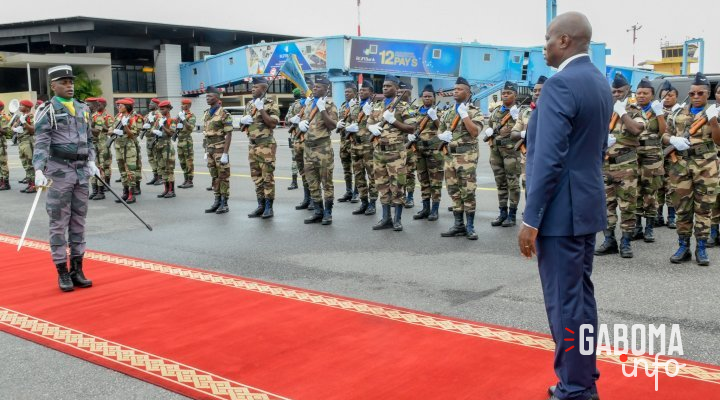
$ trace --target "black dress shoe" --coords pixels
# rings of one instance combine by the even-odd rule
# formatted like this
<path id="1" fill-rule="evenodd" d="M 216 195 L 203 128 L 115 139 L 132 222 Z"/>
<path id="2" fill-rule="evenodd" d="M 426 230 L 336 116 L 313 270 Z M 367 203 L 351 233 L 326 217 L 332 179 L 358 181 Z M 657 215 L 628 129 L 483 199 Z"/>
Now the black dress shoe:
<path id="1" fill-rule="evenodd" d="M 547 400 L 554 400 L 559 399 L 553 395 L 556 388 L 556 385 L 553 385 L 548 388 L 548 393 L 551 397 Z M 595 393 L 592 393 L 590 399 L 588 400 L 599 400 L 599 396 L 597 392 L 593 392 Z M 593 388 L 594 391 L 597 388 Z"/>

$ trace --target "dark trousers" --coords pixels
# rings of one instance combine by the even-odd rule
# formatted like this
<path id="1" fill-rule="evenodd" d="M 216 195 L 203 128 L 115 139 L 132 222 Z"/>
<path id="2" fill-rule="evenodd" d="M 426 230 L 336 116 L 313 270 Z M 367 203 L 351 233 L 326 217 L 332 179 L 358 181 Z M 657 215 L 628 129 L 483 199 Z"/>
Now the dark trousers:
<path id="1" fill-rule="evenodd" d="M 581 236 L 557 237 L 539 236 L 537 240 L 537 254 L 544 299 L 550 328 L 556 347 L 554 361 L 554 369 L 559 381 L 555 394 L 559 399 L 588 399 L 595 390 L 595 381 L 600 377 L 596 367 L 596 357 L 597 311 L 593 284 L 591 280 L 595 242 L 595 234 Z M 585 333 L 585 340 L 592 336 L 594 345 L 592 355 L 581 355 L 580 350 L 580 327 L 583 323 L 593 325 L 593 334 Z M 572 346 L 576 348 L 565 351 Z M 564 341 L 570 338 L 574 341 Z"/>

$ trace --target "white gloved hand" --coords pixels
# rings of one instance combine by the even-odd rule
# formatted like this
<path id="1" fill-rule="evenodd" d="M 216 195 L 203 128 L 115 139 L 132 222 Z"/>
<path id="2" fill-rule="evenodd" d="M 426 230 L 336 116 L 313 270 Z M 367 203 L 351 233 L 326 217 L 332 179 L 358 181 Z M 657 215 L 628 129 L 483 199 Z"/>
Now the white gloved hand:
<path id="1" fill-rule="evenodd" d="M 370 115 L 372 112 L 372 106 L 370 102 L 368 101 L 363 105 L 362 110 L 365 115 Z"/>
<path id="2" fill-rule="evenodd" d="M 672 146 L 678 151 L 682 151 L 686 150 L 690 148 L 690 142 L 687 138 L 676 136 L 672 136 L 669 141 Z"/>
<path id="3" fill-rule="evenodd" d="M 208 159 L 208 154 L 209 153 L 205 152 L 203 158 L 205 161 Z"/>
<path id="4" fill-rule="evenodd" d="M 90 170 L 90 176 L 100 176 L 100 171 L 96 165 L 97 164 L 93 161 L 88 161 L 88 166 Z"/>
<path id="5" fill-rule="evenodd" d="M 39 186 L 46 187 L 48 183 L 48 179 L 46 178 L 41 170 L 36 170 L 35 173 L 35 186 Z"/>
<path id="6" fill-rule="evenodd" d="M 485 137 L 489 137 L 488 138 L 493 136 L 494 132 L 493 128 L 487 128 L 484 132 Z"/>
<path id="7" fill-rule="evenodd" d="M 163 132 L 161 130 L 155 129 L 156 130 L 152 130 L 152 133 L 159 137 L 162 137 L 163 136 Z"/>
<path id="8" fill-rule="evenodd" d="M 126 127 L 129 122 L 130 117 L 129 116 L 125 116 L 121 118 L 121 125 Z"/>
<path id="9" fill-rule="evenodd" d="M 12 129 L 14 131 L 12 132 L 18 133 L 18 134 L 23 132 L 24 131 L 24 127 L 22 125 L 18 125 Z"/>
<path id="10" fill-rule="evenodd" d="M 380 136 L 382 132 L 380 128 L 379 127 L 380 123 L 376 124 L 369 125 L 367 126 L 368 130 L 375 136 Z"/>
<path id="11" fill-rule="evenodd" d="M 243 125 L 249 125 L 253 123 L 253 117 L 249 115 L 245 115 L 240 118 L 240 123 Z"/>
<path id="12" fill-rule="evenodd" d="M 351 99 L 348 103 L 348 108 L 350 108 L 354 106 L 357 102 L 355 98 Z"/>
<path id="13" fill-rule="evenodd" d="M 155 113 L 151 113 L 148 117 L 149 122 L 152 123 L 155 121 L 156 117 Z"/>
<path id="14" fill-rule="evenodd" d="M 357 123 L 353 123 L 344 128 L 346 132 L 349 132 L 354 133 L 359 131 L 359 127 Z"/>
<path id="15" fill-rule="evenodd" d="M 394 124 L 396 121 L 396 119 L 394 115 L 394 112 L 389 110 L 385 110 L 383 114 L 383 119 L 389 123 L 390 124 Z"/>
<path id="16" fill-rule="evenodd" d="M 180 121 L 185 121 L 186 117 L 185 111 L 180 111 L 182 112 L 178 113 L 178 119 L 182 120 Z"/>
<path id="17" fill-rule="evenodd" d="M 510 108 L 509 112 L 513 120 L 517 120 L 519 116 L 519 110 L 517 106 L 515 105 L 514 105 Z"/>
<path id="18" fill-rule="evenodd" d="M 684 105 L 678 104 L 676 103 L 671 109 L 672 112 L 674 112 L 678 109 L 684 107 Z"/>
<path id="19" fill-rule="evenodd" d="M 168 120 L 164 117 L 162 117 L 159 121 L 159 126 L 165 126 L 165 125 L 167 121 Z"/>
<path id="20" fill-rule="evenodd" d="M 176 128 L 178 129 L 182 129 L 184 128 L 184 124 L 182 123 L 177 123 Z"/>
<path id="21" fill-rule="evenodd" d="M 663 106 L 661 102 L 657 100 L 656 100 L 651 103 L 651 107 L 653 111 L 656 116 L 664 115 L 664 110 Z"/>
<path id="22" fill-rule="evenodd" d="M 19 117 L 19 122 L 20 120 L 21 125 L 23 125 L 27 123 L 27 115 L 21 115 L 23 116 Z"/>
<path id="23" fill-rule="evenodd" d="M 319 112 L 325 111 L 326 109 L 326 100 L 324 97 L 317 100 L 316 105 L 317 107 Z"/>
<path id="24" fill-rule="evenodd" d="M 121 129 L 115 129 L 114 128 L 113 133 L 118 136 L 122 136 L 124 135 L 124 131 Z"/>
<path id="25" fill-rule="evenodd" d="M 461 103 L 457 108 L 457 112 L 461 119 L 467 118 L 469 116 L 468 113 L 468 108 L 467 104 L 463 103 Z"/>
<path id="26" fill-rule="evenodd" d="M 524 139 L 526 138 L 526 131 L 521 131 L 520 134 L 521 138 Z"/>
<path id="27" fill-rule="evenodd" d="M 260 98 L 256 99 L 253 102 L 254 107 L 259 111 L 264 109 L 264 99 Z"/>
<path id="28" fill-rule="evenodd" d="M 341 130 L 341 129 L 345 128 L 346 125 L 344 121 L 343 122 L 342 120 L 337 122 L 336 127 L 337 130 Z"/>
<path id="29" fill-rule="evenodd" d="M 453 137 L 452 132 L 448 131 L 444 131 L 443 133 L 437 135 L 437 137 L 441 140 L 446 142 L 449 143 L 452 141 Z"/>
<path id="30" fill-rule="evenodd" d="M 408 140 L 409 142 L 413 142 L 416 141 L 417 138 L 415 134 L 408 134 Z"/>
<path id="31" fill-rule="evenodd" d="M 229 161 L 229 155 L 227 153 L 223 153 L 221 156 L 220 161 L 221 164 L 227 164 Z"/>
<path id="32" fill-rule="evenodd" d="M 717 118 L 720 113 L 718 109 L 717 104 L 713 104 L 706 109 L 705 113 L 708 119 L 708 121 L 712 120 L 713 118 Z"/>
<path id="33" fill-rule="evenodd" d="M 434 107 L 429 109 L 428 108 L 427 115 L 432 121 L 434 121 L 438 119 L 437 115 L 437 111 Z"/>
<path id="34" fill-rule="evenodd" d="M 310 124 L 307 120 L 301 120 L 298 126 L 301 132 L 307 132 L 309 128 Z"/>
<path id="35" fill-rule="evenodd" d="M 621 101 L 617 100 L 619 101 L 616 101 L 613 107 L 613 110 L 621 119 L 623 115 L 627 114 L 626 108 L 627 104 L 627 100 Z"/>
<path id="36" fill-rule="evenodd" d="M 289 122 L 293 124 L 298 124 L 301 120 L 300 116 L 299 115 L 295 115 L 289 119 Z"/>
<path id="37" fill-rule="evenodd" d="M 145 129 L 146 130 L 151 128 L 151 125 L 149 123 L 145 123 L 142 127 L 142 129 Z"/>
<path id="38" fill-rule="evenodd" d="M 612 147 L 616 142 L 617 140 L 613 134 L 609 134 L 607 144 L 608 148 Z"/>

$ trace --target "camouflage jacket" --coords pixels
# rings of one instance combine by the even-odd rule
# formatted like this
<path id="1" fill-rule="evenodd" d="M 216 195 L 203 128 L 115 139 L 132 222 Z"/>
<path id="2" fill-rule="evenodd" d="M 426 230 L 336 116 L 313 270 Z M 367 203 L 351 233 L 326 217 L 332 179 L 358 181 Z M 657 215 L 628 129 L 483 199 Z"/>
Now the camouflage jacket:
<path id="1" fill-rule="evenodd" d="M 151 132 L 155 137 L 161 140 L 170 139 L 174 134 L 176 130 L 176 126 L 177 122 L 176 119 L 171 117 L 169 112 L 167 116 L 161 114 L 157 116 L 157 117 L 152 125 L 152 130 L 159 130 L 163 132 L 163 136 L 157 136 Z"/>
<path id="2" fill-rule="evenodd" d="M 619 118 L 613 129 L 609 133 L 615 135 L 616 143 L 607 150 L 607 155 L 610 157 L 615 157 L 627 153 L 629 149 L 636 149 L 639 145 L 639 135 L 631 134 L 626 128 L 623 120 Z M 641 109 L 636 104 L 628 104 L 626 107 L 627 114 L 633 121 L 641 123 L 647 128 L 647 120 Z"/>
<path id="3" fill-rule="evenodd" d="M 286 125 L 290 125 L 289 119 L 294 116 L 299 114 L 301 110 L 302 106 L 302 99 L 296 99 L 289 107 L 285 117 L 285 121 Z"/>
<path id="4" fill-rule="evenodd" d="M 490 116 L 488 123 L 489 127 L 494 129 L 500 126 L 504 117 L 510 112 L 510 108 L 505 107 L 502 105 L 493 110 Z M 500 128 L 498 132 L 494 137 L 494 139 L 500 138 L 509 137 L 512 131 L 514 126 L 517 121 L 511 117 L 510 117 L 507 123 Z"/>
<path id="5" fill-rule="evenodd" d="M 515 123 L 511 129 L 511 133 L 519 133 L 527 130 L 527 126 L 533 111 L 534 111 L 532 107 L 528 106 L 524 106 L 520 108 L 519 116 Z"/>
<path id="6" fill-rule="evenodd" d="M 115 116 L 115 124 L 121 121 L 123 117 L 128 116 L 129 118 L 127 126 L 126 130 L 122 126 L 118 129 L 123 129 L 124 135 L 117 138 L 115 143 L 119 145 L 124 144 L 128 140 L 135 140 L 139 133 L 142 128 L 144 121 L 141 115 L 134 112 L 128 115 L 120 113 Z"/>
<path id="7" fill-rule="evenodd" d="M 182 123 L 183 125 L 178 135 L 179 140 L 186 140 L 191 137 L 194 128 L 196 124 L 196 116 L 188 109 L 185 113 L 185 120 L 183 121 L 177 120 L 178 123 Z"/>
<path id="8" fill-rule="evenodd" d="M 661 137 L 659 122 L 649 103 L 646 107 L 642 107 L 641 112 L 644 114 L 646 122 L 645 124 L 645 128 L 639 136 L 639 141 L 644 141 L 650 139 L 660 139 Z"/>
<path id="9" fill-rule="evenodd" d="M 677 136 L 688 137 L 692 147 L 693 146 L 704 144 L 711 148 L 715 147 L 712 137 L 712 130 L 708 122 L 693 135 L 690 135 L 689 130 L 694 122 L 704 117 L 704 112 L 710 105 L 706 104 L 702 111 L 693 115 L 690 110 L 691 106 L 687 105 L 672 116 L 667 124 L 667 131 L 664 137 Z M 704 153 L 704 158 L 712 158 L 717 154 L 716 151 Z"/>
<path id="10" fill-rule="evenodd" d="M 10 139 L 13 133 L 9 125 L 11 118 L 9 115 L 3 112 L 0 112 L 0 140 L 4 141 L 6 139 Z"/>
<path id="11" fill-rule="evenodd" d="M 27 130 L 27 126 L 34 126 L 34 114 L 28 112 L 27 114 L 23 114 L 16 120 L 11 128 L 14 128 L 18 126 L 23 126 L 23 132 L 17 134 L 17 139 L 20 140 L 27 138 L 32 138 L 34 132 L 28 129 Z M 21 123 L 23 116 L 25 119 L 25 124 Z"/>
<path id="12" fill-rule="evenodd" d="M 94 142 L 97 137 L 105 137 L 114 127 L 114 119 L 112 115 L 106 111 L 101 112 L 97 112 L 93 113 L 91 118 L 92 122 L 91 127 L 100 131 L 97 136 L 93 135 Z"/>
<path id="13" fill-rule="evenodd" d="M 346 126 L 355 123 L 357 124 L 359 129 L 358 132 L 353 133 L 356 143 L 368 143 L 371 139 L 372 134 L 370 132 L 367 128 L 368 122 L 368 117 L 362 110 L 362 106 L 369 102 L 371 107 L 374 107 L 371 98 L 364 100 L 362 100 L 351 108 L 349 117 Z M 363 120 L 359 120 L 361 116 Z"/>
<path id="14" fill-rule="evenodd" d="M 462 120 L 460 120 L 452 132 L 453 138 L 449 145 L 451 147 L 467 145 L 474 145 L 478 143 L 478 137 L 472 137 Z M 440 119 L 439 131 L 444 132 L 450 130 L 457 115 L 456 109 L 456 105 L 447 110 Z M 471 104 L 468 104 L 468 116 L 477 127 L 482 131 L 484 117 L 478 108 Z"/>
<path id="15" fill-rule="evenodd" d="M 205 141 L 204 141 L 207 150 L 223 150 L 224 148 L 226 135 L 233 132 L 232 118 L 231 114 L 226 111 L 221 105 L 213 113 L 210 108 L 204 112 L 203 121 Z"/>
<path id="16" fill-rule="evenodd" d="M 438 117 L 437 124 L 428 117 L 428 118 L 421 132 L 419 132 L 419 140 L 428 141 L 436 139 L 438 131 L 439 124 L 443 117 L 438 110 Z M 421 106 L 417 110 L 416 116 L 417 124 L 416 130 L 420 128 L 422 123 L 425 118 L 430 107 Z"/>
<path id="17" fill-rule="evenodd" d="M 53 97 L 50 101 L 45 103 L 40 109 L 47 107 L 53 107 L 49 112 L 43 112 L 41 117 L 35 124 L 35 144 L 32 162 L 35 170 L 44 170 L 52 148 L 66 153 L 88 155 L 88 161 L 94 161 L 96 156 L 92 141 L 90 111 L 86 104 L 73 99 L 74 115 L 59 101 L 57 97 Z"/>
<path id="18" fill-rule="evenodd" d="M 382 145 L 392 145 L 401 144 L 406 141 L 407 135 L 393 125 L 385 122 L 383 114 L 386 109 L 396 99 L 386 99 L 383 101 L 374 102 L 372 115 L 368 119 L 368 125 L 373 124 L 382 123 L 384 126 L 377 144 Z M 416 122 L 416 117 L 413 111 L 407 102 L 403 101 L 399 101 L 394 108 L 394 115 L 397 121 L 414 126 Z"/>
<path id="19" fill-rule="evenodd" d="M 246 107 L 246 115 L 250 115 L 253 119 L 253 123 L 248 126 L 248 138 L 254 140 L 270 138 L 269 143 L 275 143 L 275 140 L 273 136 L 273 129 L 269 128 L 264 122 L 261 113 L 256 108 L 253 101 L 250 101 Z M 265 97 L 263 104 L 263 107 L 266 112 L 276 123 L 280 123 L 280 112 L 278 104 L 270 98 Z"/>
<path id="20" fill-rule="evenodd" d="M 327 127 L 319 111 L 317 111 L 312 121 L 310 121 L 309 129 L 305 134 L 305 141 L 316 141 L 320 139 L 329 138 L 332 130 Z M 316 101 L 314 100 L 305 107 L 304 114 L 302 120 L 309 120 L 313 110 L 316 108 Z M 330 115 L 337 115 L 337 108 L 330 98 L 326 98 L 326 112 Z"/>

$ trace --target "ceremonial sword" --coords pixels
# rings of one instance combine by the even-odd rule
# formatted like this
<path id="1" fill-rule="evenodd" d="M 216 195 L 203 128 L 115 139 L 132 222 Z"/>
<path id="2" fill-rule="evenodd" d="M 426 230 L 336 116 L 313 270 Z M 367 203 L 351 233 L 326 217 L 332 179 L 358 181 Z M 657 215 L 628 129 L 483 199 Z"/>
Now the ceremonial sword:
<path id="1" fill-rule="evenodd" d="M 37 206 L 40 197 L 43 189 L 48 189 L 52 184 L 52 180 L 48 180 L 48 183 L 44 186 L 36 186 L 37 190 L 30 212 L 22 233 L 20 240 L 18 244 L 17 251 L 19 252 L 26 236 L 29 226 Z"/>

